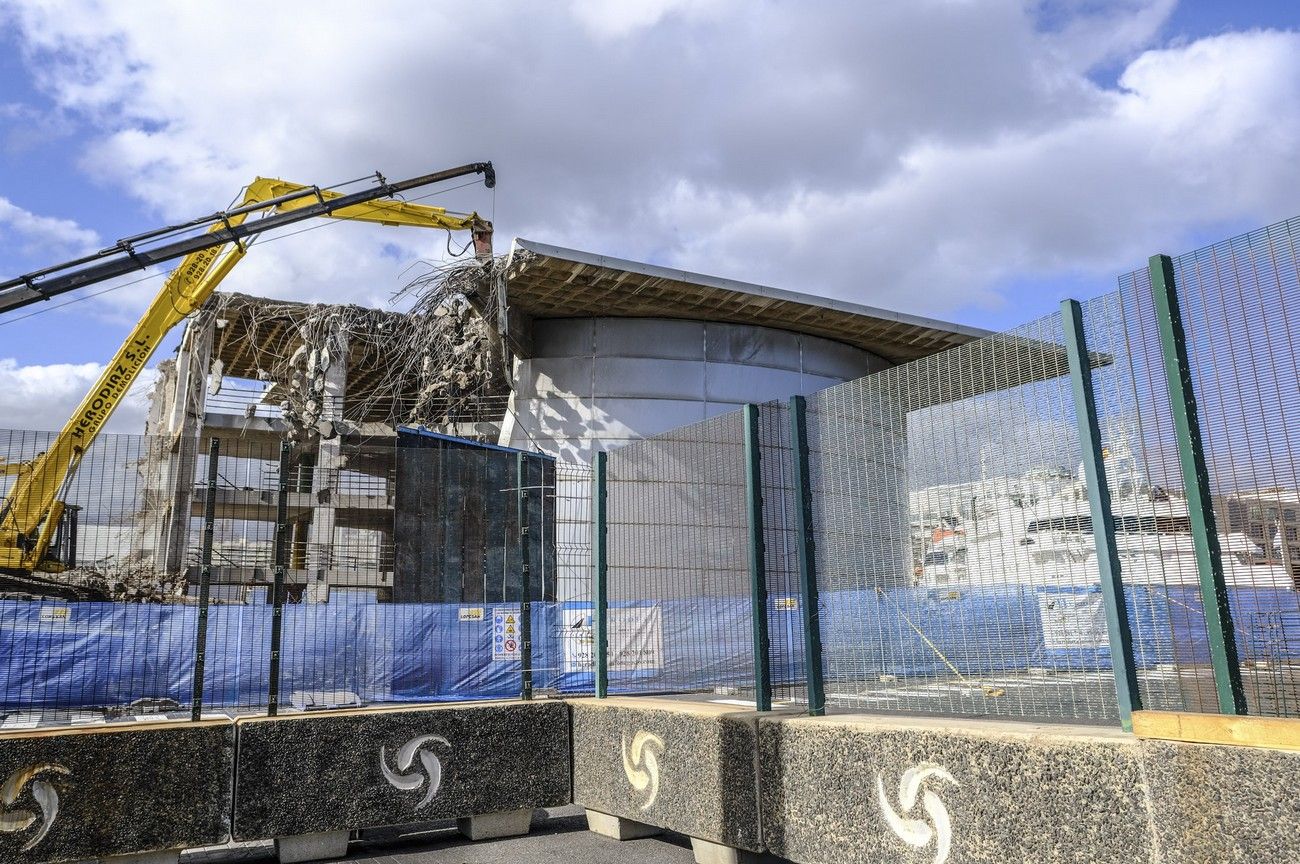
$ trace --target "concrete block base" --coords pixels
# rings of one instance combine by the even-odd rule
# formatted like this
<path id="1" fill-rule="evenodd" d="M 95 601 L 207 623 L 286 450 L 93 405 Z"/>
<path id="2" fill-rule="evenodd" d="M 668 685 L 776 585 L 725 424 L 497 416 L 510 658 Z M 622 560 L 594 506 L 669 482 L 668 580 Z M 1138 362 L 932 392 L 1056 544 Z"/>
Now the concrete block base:
<path id="1" fill-rule="evenodd" d="M 8 823 L 0 834 L 0 862 L 70 862 L 101 861 L 116 864 L 176 864 L 180 850 L 223 843 L 229 839 L 236 729 L 228 718 L 188 723 L 160 720 L 57 728 L 7 729 L 0 733 L 0 781 L 14 786 L 5 793 L 12 798 L 3 808 Z M 39 817 L 45 809 L 33 795 L 43 788 L 57 793 L 47 822 Z"/>
<path id="2" fill-rule="evenodd" d="M 178 864 L 180 853 L 180 849 L 172 849 L 143 853 L 104 857 L 96 860 L 102 864 Z"/>
<path id="3" fill-rule="evenodd" d="M 849 864 L 1020 861 L 1084 864 L 1161 861 L 1151 835 L 1151 809 L 1137 740 L 1116 730 L 1089 727 L 1043 726 L 1012 722 L 852 715 L 761 721 L 761 787 L 763 798 L 763 837 L 769 853 L 805 864 Z M 1248 861 L 1253 859 L 1201 858 L 1199 862 Z"/>
<path id="4" fill-rule="evenodd" d="M 344 830 L 313 833 L 276 839 L 275 844 L 279 861 L 283 864 L 292 864 L 341 858 L 347 855 L 350 833 Z"/>
<path id="5" fill-rule="evenodd" d="M 469 814 L 487 814 L 464 823 L 472 837 L 526 833 L 533 809 L 570 804 L 569 710 L 559 701 L 453 703 L 430 706 L 392 707 L 242 718 L 238 722 L 237 778 L 232 833 L 237 840 L 255 840 L 458 819 Z M 304 782 L 304 766 L 311 766 L 310 782 Z M 502 742 L 526 742 L 527 746 L 502 746 Z"/>
<path id="6" fill-rule="evenodd" d="M 758 826 L 756 777 L 754 768 L 758 714 L 747 708 L 707 702 L 648 697 L 615 697 L 604 699 L 578 699 L 571 701 L 573 732 L 573 803 L 591 811 L 649 823 L 682 835 L 753 852 L 762 851 Z"/>
<path id="7" fill-rule="evenodd" d="M 524 835 L 528 833 L 531 825 L 533 807 L 497 813 L 484 814 L 457 819 L 457 827 L 461 834 L 474 841 Z"/>
<path id="8" fill-rule="evenodd" d="M 621 841 L 637 839 L 659 835 L 664 830 L 659 827 L 629 819 L 615 816 L 588 809 L 586 813 L 589 830 L 600 835 Z"/>
<path id="9" fill-rule="evenodd" d="M 696 864 L 753 864 L 761 860 L 757 855 L 728 846 L 697 838 L 691 838 L 692 848 Z"/>

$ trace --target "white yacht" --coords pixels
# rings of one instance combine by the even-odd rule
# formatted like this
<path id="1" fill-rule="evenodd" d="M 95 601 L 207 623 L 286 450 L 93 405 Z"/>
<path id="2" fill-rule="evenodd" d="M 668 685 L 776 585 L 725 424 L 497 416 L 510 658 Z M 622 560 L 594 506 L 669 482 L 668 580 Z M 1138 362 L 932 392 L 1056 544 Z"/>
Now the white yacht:
<path id="1" fill-rule="evenodd" d="M 1081 470 L 1076 475 L 1060 467 L 1036 469 L 1019 478 L 996 478 L 960 487 L 933 487 L 912 494 L 914 545 L 921 557 L 914 573 L 915 585 L 926 587 L 1014 585 L 1075 586 L 1097 584 L 1100 578 L 1087 493 Z M 1125 585 L 1192 585 L 1199 581 L 1186 501 L 1178 495 L 1149 485 L 1138 471 L 1131 453 L 1122 441 L 1106 457 L 1122 576 Z M 1285 567 L 1243 533 L 1219 534 L 1225 580 L 1229 586 L 1295 590 L 1295 583 Z"/>

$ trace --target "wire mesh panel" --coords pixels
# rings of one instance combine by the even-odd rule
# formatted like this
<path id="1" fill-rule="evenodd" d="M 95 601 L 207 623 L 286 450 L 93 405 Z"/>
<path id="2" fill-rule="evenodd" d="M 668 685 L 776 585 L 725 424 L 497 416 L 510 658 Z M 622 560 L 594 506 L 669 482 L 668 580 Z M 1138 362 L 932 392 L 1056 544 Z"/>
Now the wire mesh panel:
<path id="1" fill-rule="evenodd" d="M 727 691 L 753 684 L 752 630 L 745 481 L 744 421 L 742 412 L 732 412 L 622 447 L 608 455 L 608 508 L 609 692 L 652 692 Z"/>
<path id="2" fill-rule="evenodd" d="M 1218 711 L 1209 661 L 1208 640 L 1173 418 L 1149 273 L 1146 269 L 1122 276 L 1119 290 L 1083 304 L 1085 336 L 1090 350 L 1107 361 L 1094 368 L 1092 380 L 1103 447 L 1103 460 L 1111 495 L 1121 575 L 1130 622 L 1142 706 L 1160 710 Z"/>
<path id="3" fill-rule="evenodd" d="M 763 524 L 764 572 L 767 586 L 769 663 L 774 701 L 806 703 L 804 637 L 800 593 L 797 545 L 800 539 L 796 526 L 795 507 L 797 503 L 791 442 L 789 406 L 780 402 L 769 402 L 759 406 L 760 471 Z"/>
<path id="4" fill-rule="evenodd" d="M 101 436 L 50 500 L 64 503 L 64 515 L 38 566 L 0 575 L 0 722 L 17 726 L 163 712 L 297 710 L 403 702 L 519 696 L 528 686 L 584 692 L 592 688 L 588 566 L 590 470 L 542 457 L 432 434 L 368 439 L 351 436 L 286 444 L 277 435 L 240 430 L 201 439 Z M 2 498 L 11 513 L 32 496 L 18 485 L 53 438 L 48 433 L 0 432 Z M 563 579 L 565 601 L 587 619 L 586 640 L 569 641 L 557 592 Z"/>
<path id="5" fill-rule="evenodd" d="M 808 427 L 817 568 L 819 579 L 828 708 L 835 710 L 905 710 L 931 713 L 1014 716 L 1108 722 L 1118 718 L 1086 493 L 1076 468 L 1081 460 L 1060 317 L 1052 316 L 1023 327 L 809 396 Z"/>
<path id="6" fill-rule="evenodd" d="M 1300 342 L 1292 316 L 1300 303 L 1300 281 L 1297 277 L 1297 247 L 1300 243 L 1300 219 L 1292 219 L 1175 258 L 1173 263 L 1220 542 L 1222 568 L 1227 585 L 1248 708 L 1252 714 L 1295 716 L 1300 698 L 1300 597 L 1295 589 L 1300 582 Z"/>
<path id="7" fill-rule="evenodd" d="M 13 728 L 178 709 L 189 702 L 195 628 L 194 610 L 184 603 L 184 577 L 174 568 L 161 567 L 186 547 L 188 514 L 175 513 L 148 470 L 149 458 L 162 442 L 134 436 L 102 435 L 81 459 L 76 473 L 44 470 L 41 457 L 52 449 L 54 437 L 51 433 L 0 431 L 0 531 L 9 550 L 25 550 L 25 560 L 0 576 L 0 727 Z M 175 460 L 178 473 L 193 476 L 193 452 L 181 451 Z"/>
<path id="8" fill-rule="evenodd" d="M 380 604 L 375 614 L 401 617 L 391 654 L 405 657 L 411 667 L 392 680 L 405 682 L 393 695 L 394 701 L 519 695 L 532 686 L 550 686 L 542 677 L 556 666 L 549 636 L 555 630 L 555 464 L 548 458 L 426 433 L 401 436 L 397 482 L 397 564 L 392 605 Z"/>
<path id="9" fill-rule="evenodd" d="M 279 440 L 271 436 L 234 436 L 218 438 L 215 465 L 212 461 L 210 441 L 204 441 L 195 471 L 188 476 L 174 472 L 163 453 L 157 471 L 168 479 L 171 495 L 177 500 L 189 524 L 184 571 L 188 602 L 200 605 L 203 585 L 202 549 L 204 524 L 212 518 L 212 537 L 206 611 L 206 636 L 203 646 L 203 681 L 201 695 L 206 710 L 248 711 L 266 705 L 269 696 L 271 635 L 277 564 L 277 536 L 284 541 L 280 596 L 283 604 L 301 600 L 307 586 L 289 566 L 304 554 L 312 474 L 285 452 L 283 482 L 281 470 L 282 454 Z M 291 614 L 288 643 L 294 646 L 300 629 Z M 300 654 L 289 650 L 287 667 L 294 671 Z M 292 704 L 293 686 L 285 692 L 285 705 Z M 299 677 L 291 674 L 284 683 L 295 685 Z"/>
<path id="10" fill-rule="evenodd" d="M 553 650 L 548 659 L 549 666 L 540 670 L 544 684 L 565 693 L 586 694 L 594 691 L 595 646 L 593 613 L 591 531 L 592 469 L 583 463 L 555 462 L 554 508 L 556 609 L 553 632 L 549 634 Z"/>

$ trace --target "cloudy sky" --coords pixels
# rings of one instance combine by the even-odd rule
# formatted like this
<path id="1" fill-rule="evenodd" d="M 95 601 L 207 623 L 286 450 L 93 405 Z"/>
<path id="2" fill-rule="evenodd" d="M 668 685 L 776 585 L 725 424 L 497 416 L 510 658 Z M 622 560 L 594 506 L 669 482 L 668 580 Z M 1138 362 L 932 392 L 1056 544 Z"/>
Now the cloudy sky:
<path id="1" fill-rule="evenodd" d="M 490 158 L 498 167 L 499 187 L 448 188 L 428 202 L 493 217 L 501 250 L 515 235 L 997 329 L 1051 312 L 1061 298 L 1096 296 L 1155 251 L 1176 252 L 1300 212 L 1300 16 L 1293 0 L 1223 3 L 1216 0 L 891 0 L 811 3 L 752 0 L 573 0 L 542 3 L 284 2 L 262 4 L 0 0 L 0 274 L 11 276 L 108 244 L 122 236 L 225 206 L 257 174 L 327 185 L 379 169 L 392 179 Z M 57 428 L 160 284 L 154 277 L 55 310 L 30 308 L 0 318 L 0 427 Z M 223 287 L 277 297 L 384 305 L 413 262 L 446 257 L 444 234 L 330 222 L 255 250 Z M 140 428 L 139 404 L 117 418 L 120 431 Z"/>

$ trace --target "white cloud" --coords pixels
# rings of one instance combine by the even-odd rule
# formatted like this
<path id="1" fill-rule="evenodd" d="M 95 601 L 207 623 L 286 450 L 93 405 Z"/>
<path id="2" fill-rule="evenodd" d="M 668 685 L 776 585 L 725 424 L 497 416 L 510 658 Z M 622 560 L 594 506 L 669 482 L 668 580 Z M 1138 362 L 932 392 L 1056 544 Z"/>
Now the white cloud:
<path id="1" fill-rule="evenodd" d="M 57 431 L 64 425 L 82 399 L 98 379 L 105 367 L 97 363 L 34 365 L 22 365 L 13 358 L 0 358 L 0 429 Z M 148 393 L 157 377 L 153 370 L 146 370 L 135 383 L 109 422 L 106 431 L 138 433 L 143 430 L 148 407 Z"/>
<path id="2" fill-rule="evenodd" d="M 82 227 L 74 220 L 39 215 L 16 205 L 0 195 L 0 246 L 17 251 L 26 256 L 41 254 L 55 255 L 80 252 L 95 246 L 100 241 L 96 232 Z"/>
<path id="3" fill-rule="evenodd" d="M 696 16 L 715 13 L 723 6 L 736 6 L 724 0 L 621 0 L 615 4 L 605 0 L 571 0 L 570 7 L 574 16 L 595 37 L 623 37 L 658 24 L 666 15 L 677 14 L 688 16 Z"/>
<path id="4" fill-rule="evenodd" d="M 1255 33 L 1219 36 L 1175 49 L 1146 52 L 1127 68 L 1103 109 L 1031 134 L 1009 135 L 993 143 L 918 145 L 907 152 L 897 173 L 871 188 L 794 195 L 775 207 L 754 196 L 721 197 L 685 184 L 657 202 L 661 213 L 687 215 L 706 248 L 689 249 L 689 256 L 719 260 L 733 273 L 768 250 L 783 246 L 785 255 L 768 266 L 785 285 L 806 281 L 844 293 L 845 250 L 855 255 L 863 277 L 862 294 L 896 308 L 923 303 L 942 310 L 962 301 L 991 305 L 1002 301 L 992 288 L 1021 274 L 1094 273 L 1097 294 L 1111 289 L 1116 273 L 1137 268 L 1155 251 L 1179 251 L 1196 228 L 1288 217 L 1298 204 L 1300 165 L 1290 156 L 1300 145 L 1300 35 Z"/>
<path id="5" fill-rule="evenodd" d="M 1005 302 L 1008 283 L 1063 276 L 1096 278 L 1098 293 L 1157 248 L 1179 250 L 1202 231 L 1290 216 L 1300 175 L 1293 155 L 1300 147 L 1300 35 L 1288 32 L 1232 33 L 1165 48 L 1159 40 L 1173 0 L 1092 0 L 804 4 L 654 1 L 632 4 L 475 4 L 474 13 L 414 1 L 373 8 L 347 3 L 279 3 L 222 16 L 201 4 L 34 2 L 11 4 L 30 69 L 61 109 L 87 119 L 97 131 L 81 157 L 84 171 L 147 204 L 160 220 L 193 216 L 220 206 L 256 173 L 324 183 L 381 167 L 392 178 L 490 157 L 499 167 L 499 190 L 463 189 L 436 199 L 459 208 L 495 209 L 499 237 L 531 238 L 923 313 L 946 314 Z M 323 229 L 255 249 L 226 287 L 274 296 L 382 303 L 411 259 L 442 255 L 442 236 L 353 225 Z M 115 300 L 134 311 L 144 303 L 142 290 Z"/>

